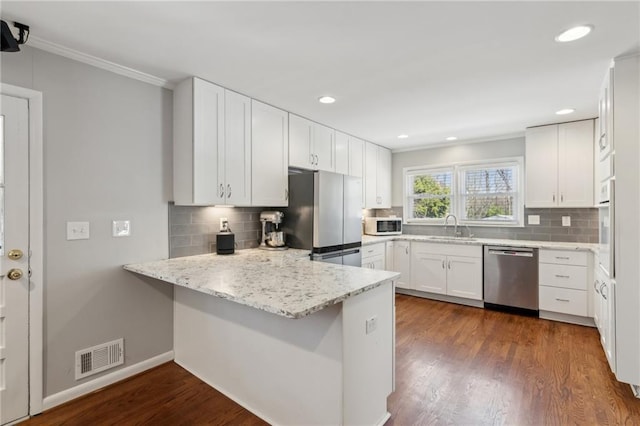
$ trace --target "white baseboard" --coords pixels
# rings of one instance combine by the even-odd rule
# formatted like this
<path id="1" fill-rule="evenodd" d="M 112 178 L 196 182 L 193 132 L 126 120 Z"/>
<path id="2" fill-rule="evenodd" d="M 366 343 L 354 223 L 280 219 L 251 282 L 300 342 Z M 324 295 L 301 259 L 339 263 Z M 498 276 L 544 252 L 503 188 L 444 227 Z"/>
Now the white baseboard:
<path id="1" fill-rule="evenodd" d="M 376 426 L 384 426 L 385 423 L 390 419 L 391 415 L 389 412 L 386 412 L 383 416 L 376 424 Z"/>
<path id="2" fill-rule="evenodd" d="M 127 367 L 117 370 L 113 372 L 65 390 L 49 396 L 45 397 L 43 401 L 43 410 L 47 410 L 59 405 L 107 386 L 162 364 L 174 360 L 174 352 L 170 351 L 159 355 Z"/>

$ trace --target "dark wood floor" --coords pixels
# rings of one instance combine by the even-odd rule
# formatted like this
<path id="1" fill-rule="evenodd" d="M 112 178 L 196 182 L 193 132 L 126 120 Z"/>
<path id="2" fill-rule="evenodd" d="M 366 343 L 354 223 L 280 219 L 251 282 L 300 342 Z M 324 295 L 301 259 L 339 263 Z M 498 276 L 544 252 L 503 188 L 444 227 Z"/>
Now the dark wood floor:
<path id="1" fill-rule="evenodd" d="M 397 295 L 397 313 L 396 392 L 389 398 L 390 426 L 451 424 L 456 425 L 530 425 L 551 424 L 605 425 L 640 424 L 640 401 L 634 398 L 629 386 L 616 381 L 608 366 L 595 329 L 399 295 Z M 27 421 L 23 425 L 88 425 L 106 424 L 201 425 L 262 425 L 262 421 L 173 363 L 169 363 L 130 379 L 48 411 Z"/>

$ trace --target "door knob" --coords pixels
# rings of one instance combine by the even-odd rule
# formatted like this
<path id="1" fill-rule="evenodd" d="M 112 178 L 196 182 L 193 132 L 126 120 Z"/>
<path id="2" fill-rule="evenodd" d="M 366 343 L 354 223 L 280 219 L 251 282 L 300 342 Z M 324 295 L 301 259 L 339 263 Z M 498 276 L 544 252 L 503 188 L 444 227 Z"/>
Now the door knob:
<path id="1" fill-rule="evenodd" d="M 7 274 L 8 278 L 11 280 L 18 280 L 22 278 L 23 277 L 23 273 L 22 270 L 15 268 L 14 269 L 10 269 Z"/>
<path id="2" fill-rule="evenodd" d="M 8 257 L 12 260 L 18 260 L 22 258 L 23 257 L 23 253 L 21 250 L 17 249 L 13 249 L 8 252 Z"/>

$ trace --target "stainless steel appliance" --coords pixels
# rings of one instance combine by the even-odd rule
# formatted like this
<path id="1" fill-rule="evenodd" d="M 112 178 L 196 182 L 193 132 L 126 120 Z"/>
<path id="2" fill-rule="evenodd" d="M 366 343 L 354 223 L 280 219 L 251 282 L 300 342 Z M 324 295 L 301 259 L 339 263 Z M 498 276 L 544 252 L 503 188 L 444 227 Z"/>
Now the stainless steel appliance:
<path id="1" fill-rule="evenodd" d="M 394 217 L 365 217 L 365 228 L 364 233 L 370 235 L 398 235 L 402 234 L 402 219 Z"/>
<path id="2" fill-rule="evenodd" d="M 282 250 L 287 249 L 285 242 L 285 235 L 283 231 L 279 230 L 279 226 L 282 222 L 285 213 L 278 211 L 263 211 L 260 215 L 260 220 L 262 224 L 262 233 L 261 242 L 259 248 L 267 250 Z"/>
<path id="3" fill-rule="evenodd" d="M 289 206 L 285 211 L 286 219 L 283 223 L 283 230 L 288 234 L 288 243 L 290 247 L 311 250 L 311 260 L 356 266 L 361 266 L 361 254 L 362 228 L 361 221 L 362 179 L 324 171 L 298 173 L 289 175 Z"/>
<path id="4" fill-rule="evenodd" d="M 486 308 L 504 309 L 537 316 L 539 308 L 538 301 L 538 249 L 530 248 L 499 246 L 484 246 L 484 304 Z"/>

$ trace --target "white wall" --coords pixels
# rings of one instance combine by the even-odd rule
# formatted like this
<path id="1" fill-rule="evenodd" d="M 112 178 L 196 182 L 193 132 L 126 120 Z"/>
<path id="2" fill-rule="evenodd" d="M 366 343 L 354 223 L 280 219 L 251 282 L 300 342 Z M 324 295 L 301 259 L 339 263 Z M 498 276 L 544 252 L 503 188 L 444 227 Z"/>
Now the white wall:
<path id="1" fill-rule="evenodd" d="M 122 264 L 168 257 L 168 201 L 171 196 L 171 152 L 172 92 L 36 49 L 23 46 L 21 53 L 2 53 L 0 78 L 3 82 L 43 92 L 44 149 L 45 229 L 44 349 L 45 397 L 99 376 L 94 376 L 78 382 L 74 381 L 74 353 L 78 350 L 121 337 L 125 340 L 125 367 L 171 350 L 173 345 L 172 318 L 172 287 L 167 284 L 143 280 L 121 269 Z M 90 221 L 91 240 L 66 241 L 65 221 Z M 112 219 L 128 219 L 132 221 L 132 236 L 128 238 L 112 238 L 110 229 Z"/>
<path id="2" fill-rule="evenodd" d="M 525 150 L 525 136 L 518 138 L 501 140 L 478 143 L 462 144 L 435 148 L 393 153 L 392 158 L 392 206 L 403 206 L 403 187 L 402 189 L 403 168 L 415 166 L 447 164 L 461 162 L 520 156 L 524 156 Z"/>

